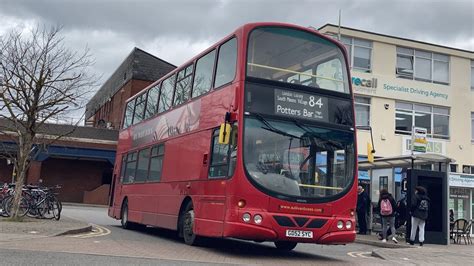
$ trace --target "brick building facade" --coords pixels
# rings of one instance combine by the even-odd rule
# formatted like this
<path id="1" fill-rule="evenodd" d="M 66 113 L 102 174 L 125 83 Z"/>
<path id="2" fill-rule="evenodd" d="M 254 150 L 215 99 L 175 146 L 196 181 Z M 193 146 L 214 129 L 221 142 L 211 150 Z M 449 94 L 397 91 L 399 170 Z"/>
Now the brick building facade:
<path id="1" fill-rule="evenodd" d="M 132 51 L 107 81 L 102 86 L 87 104 L 85 114 L 85 124 L 88 126 L 119 129 L 126 100 L 140 91 L 172 70 L 177 67 L 148 53 L 138 48 L 134 48 Z"/>

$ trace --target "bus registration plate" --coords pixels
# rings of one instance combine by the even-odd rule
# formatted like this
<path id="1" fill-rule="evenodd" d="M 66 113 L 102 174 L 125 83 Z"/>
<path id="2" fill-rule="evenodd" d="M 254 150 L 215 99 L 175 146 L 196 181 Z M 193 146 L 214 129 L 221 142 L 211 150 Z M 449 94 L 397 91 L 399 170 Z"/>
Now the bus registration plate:
<path id="1" fill-rule="evenodd" d="M 313 238 L 313 232 L 311 231 L 293 230 L 286 230 L 286 236 L 288 237 L 305 238 Z"/>

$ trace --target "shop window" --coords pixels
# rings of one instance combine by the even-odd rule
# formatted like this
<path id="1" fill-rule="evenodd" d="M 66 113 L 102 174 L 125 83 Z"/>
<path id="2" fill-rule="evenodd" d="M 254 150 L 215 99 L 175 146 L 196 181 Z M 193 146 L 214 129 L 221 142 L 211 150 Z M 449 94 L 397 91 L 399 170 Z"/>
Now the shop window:
<path id="1" fill-rule="evenodd" d="M 379 179 L 379 189 L 380 191 L 384 189 L 388 190 L 388 176 L 380 176 Z"/>
<path id="2" fill-rule="evenodd" d="M 341 41 L 344 45 L 348 53 L 350 63 L 350 67 L 354 70 L 371 73 L 371 65 L 372 45 L 372 41 L 356 38 L 346 36 L 342 36 Z"/>
<path id="3" fill-rule="evenodd" d="M 369 126 L 370 124 L 370 103 L 371 99 L 369 98 L 356 96 L 355 99 L 355 107 L 356 125 L 359 126 Z"/>
<path id="4" fill-rule="evenodd" d="M 428 137 L 445 139 L 449 139 L 449 121 L 450 117 L 449 108 L 445 107 L 439 107 L 428 105 L 415 104 L 403 102 L 396 102 L 395 133 L 402 134 L 411 135 L 413 126 L 426 128 Z"/>
<path id="5" fill-rule="evenodd" d="M 449 56 L 441 54 L 408 48 L 401 47 L 397 47 L 397 58 L 396 73 L 397 77 L 411 79 L 449 85 Z"/>

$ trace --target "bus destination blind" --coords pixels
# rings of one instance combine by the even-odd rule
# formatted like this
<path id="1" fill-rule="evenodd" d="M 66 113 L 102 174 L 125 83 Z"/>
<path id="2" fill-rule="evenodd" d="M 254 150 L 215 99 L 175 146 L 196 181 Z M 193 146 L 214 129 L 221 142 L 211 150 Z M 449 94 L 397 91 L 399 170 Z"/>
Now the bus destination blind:
<path id="1" fill-rule="evenodd" d="M 275 89 L 274 92 L 274 111 L 276 115 L 292 117 L 296 118 L 305 119 L 329 122 L 328 111 L 328 99 L 317 95 L 285 90 Z"/>

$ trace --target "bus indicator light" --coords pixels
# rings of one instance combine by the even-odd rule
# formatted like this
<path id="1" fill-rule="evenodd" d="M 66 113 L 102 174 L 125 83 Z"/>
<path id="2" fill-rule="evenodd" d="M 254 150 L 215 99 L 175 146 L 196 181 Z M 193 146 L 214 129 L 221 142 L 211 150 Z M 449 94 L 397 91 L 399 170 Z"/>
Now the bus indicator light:
<path id="1" fill-rule="evenodd" d="M 257 214 L 254 216 L 254 220 L 255 224 L 261 224 L 263 220 L 263 217 L 261 215 Z"/>
<path id="2" fill-rule="evenodd" d="M 237 205 L 238 205 L 239 208 L 242 208 L 246 206 L 246 201 L 242 199 L 240 200 L 239 200 Z"/>

